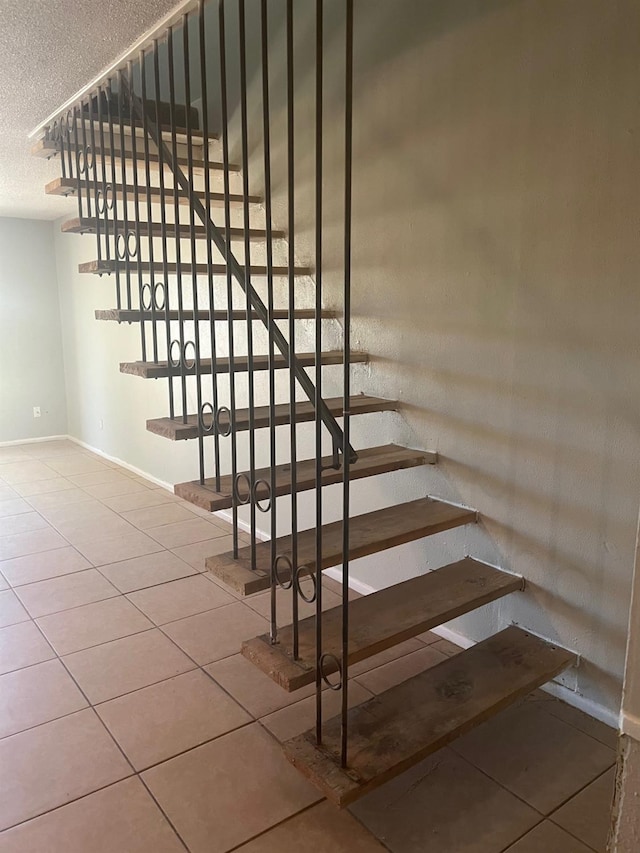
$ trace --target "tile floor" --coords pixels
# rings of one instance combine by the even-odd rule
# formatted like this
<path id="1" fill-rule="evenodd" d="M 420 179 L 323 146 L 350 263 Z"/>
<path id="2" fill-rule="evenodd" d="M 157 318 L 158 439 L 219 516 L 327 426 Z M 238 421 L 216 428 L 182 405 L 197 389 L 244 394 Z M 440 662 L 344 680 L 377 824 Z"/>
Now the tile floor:
<path id="1" fill-rule="evenodd" d="M 278 742 L 313 725 L 312 688 L 289 696 L 238 654 L 241 640 L 267 630 L 265 593 L 243 601 L 202 571 L 204 557 L 230 548 L 229 527 L 152 484 L 64 440 L 0 449 L 0 853 L 221 853 L 235 849 L 248 853 L 371 853 L 386 850 L 404 853 L 602 853 L 605 847 L 615 759 L 615 732 L 539 691 L 341 813 L 329 804 L 283 759 Z M 350 701 L 356 704 L 456 652 L 456 646 L 428 633 L 354 667 Z M 338 586 L 327 580 L 327 604 L 339 602 Z M 326 713 L 336 713 L 336 695 L 328 692 Z"/>

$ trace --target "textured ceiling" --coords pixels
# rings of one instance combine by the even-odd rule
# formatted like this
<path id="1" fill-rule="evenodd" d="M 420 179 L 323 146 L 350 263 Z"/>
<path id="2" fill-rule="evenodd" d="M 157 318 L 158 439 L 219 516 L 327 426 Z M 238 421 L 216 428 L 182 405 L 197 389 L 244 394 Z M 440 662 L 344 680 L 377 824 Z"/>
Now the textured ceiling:
<path id="1" fill-rule="evenodd" d="M 26 137 L 37 125 L 104 69 L 175 6 L 175 0 L 38 0 L 0 0 L 0 216 L 52 219 L 71 211 L 71 201 L 44 195 L 44 184 L 59 175 L 58 164 L 30 156 L 31 141 Z"/>

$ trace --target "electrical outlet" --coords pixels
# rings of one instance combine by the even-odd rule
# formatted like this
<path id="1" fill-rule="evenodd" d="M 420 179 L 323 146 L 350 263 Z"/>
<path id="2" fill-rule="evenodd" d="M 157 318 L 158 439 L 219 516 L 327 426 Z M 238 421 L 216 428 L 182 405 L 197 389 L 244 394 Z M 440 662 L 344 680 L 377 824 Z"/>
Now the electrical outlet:
<path id="1" fill-rule="evenodd" d="M 40 418 L 41 416 L 41 408 L 38 406 L 34 406 L 33 409 L 33 417 L 36 418 Z"/>

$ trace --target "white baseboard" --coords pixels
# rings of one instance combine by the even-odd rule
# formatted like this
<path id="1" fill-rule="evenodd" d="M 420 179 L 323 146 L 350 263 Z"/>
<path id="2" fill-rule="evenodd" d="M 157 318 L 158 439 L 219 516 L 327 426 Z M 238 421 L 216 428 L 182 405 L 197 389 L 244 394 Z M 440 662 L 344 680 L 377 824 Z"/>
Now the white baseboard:
<path id="1" fill-rule="evenodd" d="M 169 483 L 158 478 L 136 467 L 117 457 L 112 456 L 101 450 L 73 436 L 69 435 L 64 437 L 95 454 L 110 461 L 143 478 L 148 480 L 165 489 L 173 493 L 173 486 Z"/>
<path id="2" fill-rule="evenodd" d="M 4 447 L 15 446 L 23 444 L 42 443 L 52 441 L 69 439 L 70 437 L 66 435 L 52 435 L 33 438 L 28 438 L 17 440 L 6 441 L 0 442 L 0 447 Z"/>

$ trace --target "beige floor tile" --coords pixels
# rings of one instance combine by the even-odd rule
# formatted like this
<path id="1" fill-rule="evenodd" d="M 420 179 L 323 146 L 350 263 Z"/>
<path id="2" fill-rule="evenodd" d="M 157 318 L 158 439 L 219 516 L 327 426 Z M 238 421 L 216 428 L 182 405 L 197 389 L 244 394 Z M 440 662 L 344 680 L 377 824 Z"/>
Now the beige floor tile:
<path id="1" fill-rule="evenodd" d="M 153 506 L 122 512 L 122 517 L 140 529 L 148 530 L 159 527 L 163 525 L 192 520 L 194 515 L 175 502 L 170 503 L 163 503 L 157 506 Z"/>
<path id="2" fill-rule="evenodd" d="M 22 448 L 25 454 L 32 458 L 43 459 L 80 452 L 80 446 L 77 444 L 67 439 L 54 439 L 49 441 L 35 442 L 23 445 Z"/>
<path id="3" fill-rule="evenodd" d="M 234 602 L 234 598 L 198 574 L 192 576 L 134 592 L 128 595 L 129 599 L 155 623 L 159 625 L 184 618 Z"/>
<path id="4" fill-rule="evenodd" d="M 115 511 L 120 513 L 172 503 L 178 502 L 178 498 L 169 491 L 162 489 L 151 489 L 142 482 L 132 477 L 132 482 L 142 487 L 143 491 L 137 492 L 133 494 L 125 494 L 103 499 L 105 504 Z"/>
<path id="5" fill-rule="evenodd" d="M 243 640 L 265 633 L 269 624 L 260 616 L 239 601 L 208 612 L 170 623 L 164 627 L 165 632 L 200 665 L 210 663 L 239 652 Z"/>
<path id="6" fill-rule="evenodd" d="M 91 496 L 81 489 L 77 488 L 69 488 L 58 491 L 54 491 L 42 494 L 33 495 L 28 498 L 28 502 L 37 510 L 43 514 L 47 511 L 60 507 L 87 502 L 92 500 Z"/>
<path id="7" fill-rule="evenodd" d="M 413 652 L 419 651 L 424 649 L 424 645 L 416 639 L 412 638 L 375 655 L 349 667 L 349 671 L 350 677 L 358 677 L 364 673 L 382 666 Z"/>
<path id="8" fill-rule="evenodd" d="M 9 625 L 5 628 L 0 628 L 0 675 L 27 666 L 54 658 L 56 654 L 33 622 L 20 622 L 16 625 Z"/>
<path id="9" fill-rule="evenodd" d="M 123 519 L 117 516 L 114 518 L 110 518 L 81 521 L 77 524 L 63 525 L 55 525 L 68 542 L 75 546 L 88 542 L 92 542 L 99 538 L 117 538 L 134 533 L 135 529 Z"/>
<path id="10" fill-rule="evenodd" d="M 544 814 L 548 814 L 615 763 L 614 751 L 553 716 L 545 713 L 530 703 L 525 702 L 498 715 L 453 744 L 452 748 L 496 781 Z"/>
<path id="11" fill-rule="evenodd" d="M 33 511 L 32 510 L 32 506 L 23 498 L 15 497 L 4 499 L 0 492 L 0 519 L 8 516 L 12 516 Z"/>
<path id="12" fill-rule="evenodd" d="M 192 853 L 222 853 L 291 816 L 316 801 L 320 796 L 285 759 L 278 744 L 256 724 L 226 735 L 175 758 L 144 773 L 143 778 Z"/>
<path id="13" fill-rule="evenodd" d="M 158 630 L 154 629 L 71 654 L 64 657 L 65 664 L 93 705 L 105 701 L 193 669 L 195 664 Z"/>
<path id="14" fill-rule="evenodd" d="M 338 809 L 326 801 L 318 804 L 250 841 L 238 849 L 236 853 L 287 853 L 292 850 L 298 853 L 382 853 L 386 849 L 356 820 L 347 812 Z"/>
<path id="15" fill-rule="evenodd" d="M 165 547 L 172 549 L 210 539 L 217 536 L 223 536 L 224 532 L 216 525 L 206 520 L 192 517 L 192 520 L 178 522 L 148 529 L 148 533 Z"/>
<path id="16" fill-rule="evenodd" d="M 324 582 L 326 587 L 338 595 L 342 596 L 342 583 L 336 579 L 325 576 L 324 577 Z M 350 588 L 349 591 L 349 600 L 354 600 L 363 596 L 355 590 Z"/>
<path id="17" fill-rule="evenodd" d="M 49 527 L 47 522 L 38 512 L 32 511 L 22 513 L 17 515 L 7 516 L 0 518 L 0 537 L 43 529 Z"/>
<path id="18" fill-rule="evenodd" d="M 440 641 L 441 639 L 438 635 L 430 631 L 425 632 L 416 636 L 416 638 L 422 642 L 427 645 L 431 645 Z"/>
<path id="19" fill-rule="evenodd" d="M 461 647 L 445 639 L 439 638 L 432 644 L 433 648 L 440 652 L 448 657 L 451 657 L 463 650 Z"/>
<path id="20" fill-rule="evenodd" d="M 368 690 L 375 694 L 379 694 L 404 681 L 446 660 L 446 656 L 428 646 L 418 650 L 358 676 L 357 681 Z"/>
<path id="21" fill-rule="evenodd" d="M 136 769 L 142 770 L 253 721 L 251 717 L 200 670 L 194 670 L 96 706 L 97 711 Z"/>
<path id="22" fill-rule="evenodd" d="M 206 671 L 232 696 L 256 718 L 264 716 L 284 707 L 297 703 L 302 699 L 313 696 L 315 692 L 315 685 L 309 685 L 291 693 L 286 691 L 241 654 L 234 654 L 205 667 Z"/>
<path id="23" fill-rule="evenodd" d="M 61 475 L 65 477 L 92 472 L 100 471 L 106 467 L 99 459 L 93 456 L 82 452 L 54 457 L 47 460 L 48 466 Z"/>
<path id="24" fill-rule="evenodd" d="M 0 591 L 0 627 L 4 627 L 30 620 L 29 615 L 13 591 L 9 590 Z"/>
<path id="25" fill-rule="evenodd" d="M 9 585 L 2 575 L 0 573 L 0 591 L 9 589 Z"/>
<path id="26" fill-rule="evenodd" d="M 0 739 L 77 711 L 87 706 L 87 702 L 59 660 L 53 659 L 0 676 Z"/>
<path id="27" fill-rule="evenodd" d="M 5 482 L 11 486 L 21 484 L 32 483 L 37 481 L 50 479 L 56 476 L 56 470 L 49 466 L 37 460 L 30 459 L 9 463 L 0 464 L 0 477 Z"/>
<path id="28" fill-rule="evenodd" d="M 21 556 L 64 547 L 69 544 L 59 533 L 48 527 L 38 530 L 0 537 L 0 560 L 12 559 Z"/>
<path id="29" fill-rule="evenodd" d="M 25 607 L 33 618 L 39 617 L 71 608 L 116 596 L 118 592 L 96 569 L 89 569 L 70 574 L 17 587 L 16 591 Z"/>
<path id="30" fill-rule="evenodd" d="M 189 545 L 178 547 L 173 549 L 174 553 L 179 556 L 199 571 L 202 572 L 206 571 L 205 562 L 207 557 L 212 556 L 229 551 L 233 548 L 233 541 L 231 536 L 225 535 Z"/>
<path id="31" fill-rule="evenodd" d="M 0 629 L 0 675 L 9 672 L 54 658 L 54 652 L 37 627 L 32 621 L 26 621 Z"/>
<path id="32" fill-rule="evenodd" d="M 25 450 L 26 445 L 16 445 L 12 446 L 0 447 L 0 465 L 12 463 L 25 462 L 30 461 L 32 458 Z"/>
<path id="33" fill-rule="evenodd" d="M 529 699 L 543 710 L 557 717 L 572 726 L 589 735 L 612 749 L 616 750 L 618 745 L 618 732 L 614 729 L 600 721 L 542 691 L 538 689 Z"/>
<path id="34" fill-rule="evenodd" d="M 132 770 L 92 709 L 86 709 L 79 712 L 31 729 L 0 741 L 0 766 L 4 769 L 0 776 L 0 829 L 12 826 L 131 775 Z"/>
<path id="35" fill-rule="evenodd" d="M 76 488 L 75 484 L 65 478 L 61 477 L 51 476 L 50 479 L 14 485 L 15 491 L 25 497 L 29 497 L 43 494 L 47 494 Z M 55 475 L 55 472 L 51 471 L 51 475 Z"/>
<path id="36" fill-rule="evenodd" d="M 279 626 L 289 625 L 293 622 L 292 609 L 292 590 L 278 589 L 276 594 L 277 622 Z M 266 618 L 270 620 L 271 592 L 267 591 L 250 597 L 246 599 L 246 604 Z M 341 604 L 342 598 L 335 593 L 328 589 L 324 589 L 322 600 L 323 610 L 328 610 Z M 298 596 L 298 615 L 300 619 L 315 615 L 316 603 L 307 603 Z M 313 594 L 313 587 L 303 587 L 303 593 L 309 597 Z"/>
<path id="37" fill-rule="evenodd" d="M 261 723 L 280 741 L 284 741 L 315 727 L 316 721 L 316 701 L 314 695 L 294 704 L 261 718 Z M 324 689 L 323 694 L 323 720 L 328 720 L 340 713 L 342 697 L 340 692 Z M 350 708 L 359 705 L 371 698 L 373 694 L 361 686 L 355 681 L 350 681 L 348 693 L 348 703 Z"/>
<path id="38" fill-rule="evenodd" d="M 107 565 L 101 566 L 101 571 L 122 593 L 127 593 L 142 589 L 192 575 L 196 573 L 194 569 L 170 552 L 162 551 L 161 552 L 138 557 Z"/>
<path id="39" fill-rule="evenodd" d="M 77 548 L 94 566 L 101 566 L 158 552 L 163 550 L 160 544 L 140 531 L 132 530 L 132 532 L 122 536 L 104 538 L 99 536 L 94 540 L 78 543 Z"/>
<path id="40" fill-rule="evenodd" d="M 605 853 L 609 829 L 611 824 L 611 810 L 615 780 L 615 768 L 612 768 L 589 785 L 558 810 L 551 815 L 551 820 L 582 841 L 598 853 Z"/>
<path id="41" fill-rule="evenodd" d="M 590 849 L 580 842 L 549 821 L 544 821 L 529 832 L 521 839 L 507 849 L 506 853 L 593 853 Z"/>
<path id="42" fill-rule="evenodd" d="M 354 815 L 395 853 L 498 853 L 521 836 L 541 819 L 536 812 L 449 750 L 442 750 L 363 798 L 350 808 Z"/>
<path id="43" fill-rule="evenodd" d="M 1 853 L 88 853 L 184 853 L 184 847 L 139 779 L 126 779 L 7 831 L 0 841 Z"/>
<path id="44" fill-rule="evenodd" d="M 101 500 L 117 496 L 141 492 L 145 492 L 146 488 L 143 484 L 134 481 L 128 477 L 124 477 L 115 481 L 85 486 L 85 491 L 92 496 Z"/>
<path id="45" fill-rule="evenodd" d="M 49 551 L 41 552 L 0 562 L 0 570 L 12 586 L 18 586 L 68 574 L 83 570 L 91 567 L 90 563 L 72 547 L 66 547 Z"/>
<path id="46" fill-rule="evenodd" d="M 67 526 L 74 527 L 90 524 L 99 521 L 120 519 L 118 515 L 96 499 L 91 498 L 85 501 L 61 505 L 46 507 L 40 510 L 43 516 L 52 524 L 61 529 Z"/>
<path id="47" fill-rule="evenodd" d="M 19 499 L 19 495 L 17 491 L 11 487 L 0 480 L 0 501 L 6 501 Z"/>
<path id="48" fill-rule="evenodd" d="M 152 628 L 152 623 L 135 607 L 121 595 L 43 617 L 37 620 L 39 626 L 59 655 L 64 655 L 137 633 Z"/>
<path id="49" fill-rule="evenodd" d="M 112 465 L 104 461 L 99 469 L 75 474 L 69 476 L 69 480 L 79 487 L 84 488 L 91 486 L 122 481 L 123 475 L 120 471 L 114 469 Z"/>

